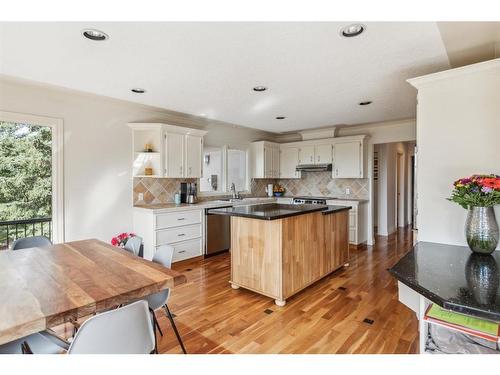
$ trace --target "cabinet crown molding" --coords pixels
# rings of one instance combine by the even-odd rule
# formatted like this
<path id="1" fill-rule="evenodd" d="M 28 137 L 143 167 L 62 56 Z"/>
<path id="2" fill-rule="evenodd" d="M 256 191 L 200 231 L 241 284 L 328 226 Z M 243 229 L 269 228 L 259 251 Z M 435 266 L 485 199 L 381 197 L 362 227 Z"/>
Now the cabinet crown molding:
<path id="1" fill-rule="evenodd" d="M 180 126 L 173 125 L 162 123 L 127 123 L 130 128 L 139 130 L 142 129 L 146 130 L 147 129 L 158 129 L 158 130 L 162 129 L 166 132 L 177 133 L 181 134 L 190 135 L 203 136 L 207 134 L 207 131 L 191 128 Z"/>
<path id="2" fill-rule="evenodd" d="M 468 74 L 483 72 L 496 69 L 500 70 L 500 58 L 490 60 L 478 63 L 438 72 L 422 76 L 409 79 L 406 81 L 413 86 L 418 89 L 425 85 L 443 80 L 457 77 Z"/>

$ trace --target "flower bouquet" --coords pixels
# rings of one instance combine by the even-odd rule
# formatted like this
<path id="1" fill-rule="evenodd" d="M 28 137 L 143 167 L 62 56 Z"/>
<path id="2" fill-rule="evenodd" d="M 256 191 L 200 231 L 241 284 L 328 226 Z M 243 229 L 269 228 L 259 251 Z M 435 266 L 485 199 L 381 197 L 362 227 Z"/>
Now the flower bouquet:
<path id="1" fill-rule="evenodd" d="M 112 238 L 111 240 L 111 244 L 114 246 L 123 248 L 127 242 L 129 238 L 133 237 L 136 235 L 133 233 L 122 233 L 117 236 Z"/>
<path id="2" fill-rule="evenodd" d="M 490 254 L 494 251 L 498 244 L 499 236 L 499 228 L 496 219 L 493 207 L 500 204 L 500 176 L 492 174 L 488 175 L 481 175 L 477 174 L 466 178 L 462 178 L 454 182 L 454 187 L 451 197 L 447 199 L 459 204 L 462 207 L 468 210 L 465 231 L 468 245 L 473 252 L 484 254 Z"/>

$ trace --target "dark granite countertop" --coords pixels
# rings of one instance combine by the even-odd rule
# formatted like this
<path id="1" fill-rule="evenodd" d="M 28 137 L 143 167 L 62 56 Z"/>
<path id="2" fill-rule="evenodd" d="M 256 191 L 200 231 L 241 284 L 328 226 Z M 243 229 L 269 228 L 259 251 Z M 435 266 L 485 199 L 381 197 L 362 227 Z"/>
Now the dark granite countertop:
<path id="1" fill-rule="evenodd" d="M 341 211 L 350 209 L 352 207 L 344 206 L 310 205 L 302 205 L 286 204 L 271 203 L 267 204 L 263 204 L 222 208 L 217 208 L 211 209 L 207 212 L 210 214 L 244 217 L 265 220 L 273 220 L 320 211 L 324 214 L 330 214 Z"/>
<path id="2" fill-rule="evenodd" d="M 500 321 L 500 251 L 496 251 L 491 255 L 482 255 L 474 254 L 466 247 L 424 242 L 420 242 L 396 264 L 389 271 L 396 279 L 443 308 L 466 314 L 496 321 Z"/>

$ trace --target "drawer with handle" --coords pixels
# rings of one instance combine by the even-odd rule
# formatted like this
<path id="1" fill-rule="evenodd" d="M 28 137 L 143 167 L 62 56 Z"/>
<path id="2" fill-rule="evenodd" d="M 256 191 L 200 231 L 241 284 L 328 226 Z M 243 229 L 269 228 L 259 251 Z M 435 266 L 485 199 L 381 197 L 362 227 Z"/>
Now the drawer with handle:
<path id="1" fill-rule="evenodd" d="M 186 226 L 167 229 L 160 230 L 156 231 L 156 245 L 169 244 L 192 239 L 199 238 L 202 236 L 202 228 L 201 224 L 195 224 Z"/>
<path id="2" fill-rule="evenodd" d="M 192 210 L 188 211 L 175 212 L 156 215 L 155 222 L 155 229 L 168 228 L 186 225 L 201 223 L 202 217 L 202 210 Z"/>
<path id="3" fill-rule="evenodd" d="M 156 247 L 156 251 L 164 246 L 170 246 L 174 248 L 172 261 L 174 262 L 196 257 L 202 255 L 202 242 L 201 238 L 199 239 L 190 240 L 177 243 L 170 245 L 161 245 Z"/>

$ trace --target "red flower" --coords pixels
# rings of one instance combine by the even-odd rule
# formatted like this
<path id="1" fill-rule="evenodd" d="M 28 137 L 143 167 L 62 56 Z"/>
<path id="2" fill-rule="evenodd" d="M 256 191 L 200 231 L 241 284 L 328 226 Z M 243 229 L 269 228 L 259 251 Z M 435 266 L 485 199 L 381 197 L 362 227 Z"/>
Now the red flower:
<path id="1" fill-rule="evenodd" d="M 119 242 L 117 238 L 115 236 L 113 239 L 112 237 L 111 244 L 114 246 L 118 246 Z"/>
<path id="2" fill-rule="evenodd" d="M 493 177 L 489 178 L 484 178 L 479 181 L 479 182 L 482 186 L 491 188 L 496 190 L 500 190 L 500 179 L 498 178 Z"/>

